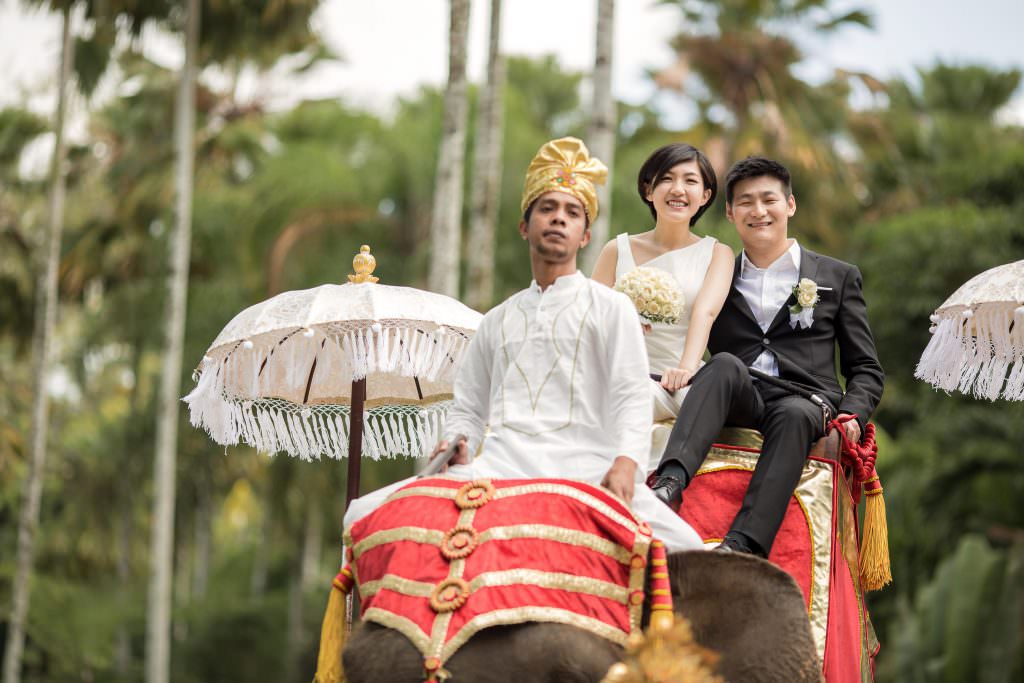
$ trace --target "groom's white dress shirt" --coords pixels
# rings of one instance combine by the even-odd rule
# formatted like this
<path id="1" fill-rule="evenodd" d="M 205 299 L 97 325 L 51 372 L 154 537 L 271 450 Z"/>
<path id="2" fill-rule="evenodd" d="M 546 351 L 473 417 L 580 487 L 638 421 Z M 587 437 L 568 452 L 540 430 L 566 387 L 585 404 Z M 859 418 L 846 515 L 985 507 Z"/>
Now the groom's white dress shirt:
<path id="1" fill-rule="evenodd" d="M 737 290 L 743 295 L 762 331 L 766 332 L 798 282 L 801 262 L 801 250 L 796 240 L 792 239 L 789 248 L 775 261 L 766 268 L 762 269 L 754 265 L 743 250 L 741 257 L 740 273 L 735 285 Z M 749 367 L 773 376 L 779 376 L 778 362 L 774 353 L 766 348 Z"/>

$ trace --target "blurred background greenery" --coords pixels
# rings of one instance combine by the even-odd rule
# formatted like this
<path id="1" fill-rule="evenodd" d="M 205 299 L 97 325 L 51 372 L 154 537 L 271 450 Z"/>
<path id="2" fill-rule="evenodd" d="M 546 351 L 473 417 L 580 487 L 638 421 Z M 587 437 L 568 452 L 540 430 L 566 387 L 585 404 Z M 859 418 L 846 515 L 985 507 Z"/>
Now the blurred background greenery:
<path id="1" fill-rule="evenodd" d="M 802 79 L 800 36 L 831 28 L 818 19 L 831 2 L 677 1 L 684 28 L 670 43 L 689 75 L 650 74 L 660 90 L 691 100 L 698 115 L 687 128 L 668 127 L 658 106 L 618 103 L 611 232 L 648 230 L 651 217 L 635 195 L 635 173 L 651 149 L 676 140 L 706 149 L 720 171 L 750 152 L 777 157 L 792 169 L 799 208 L 790 230 L 804 245 L 860 265 L 887 384 L 876 420 L 883 438 L 878 464 L 886 491 L 894 583 L 868 600 L 881 643 L 877 681 L 1024 681 L 1024 405 L 947 396 L 912 378 L 935 308 L 971 275 L 1024 255 L 1024 127 L 1002 114 L 1020 88 L 1020 70 L 940 62 L 920 66 L 912 77 L 883 79 L 842 70 L 820 83 Z M 137 681 L 143 677 L 154 441 L 173 209 L 175 74 L 145 57 L 134 42 L 115 39 L 153 22 L 176 31 L 182 10 L 177 2 L 83 2 L 93 28 L 78 37 L 74 69 L 88 134 L 70 145 L 54 364 L 48 370 L 50 428 L 24 657 L 24 681 Z M 425 287 L 431 253 L 428 233 L 442 119 L 442 91 L 429 86 L 399 98 L 386 115 L 340 99 L 301 101 L 282 111 L 237 99 L 232 79 L 200 78 L 197 97 L 195 189 L 182 394 L 206 346 L 234 313 L 277 292 L 342 281 L 360 244 L 372 244 L 383 283 Z M 344 462 L 307 463 L 214 444 L 181 416 L 177 436 L 172 681 L 302 681 L 310 678 L 326 590 L 339 562 Z M 23 105 L 0 109 L 0 507 L 0 641 L 6 633 L 20 508 L 30 451 L 32 337 L 50 181 L 21 172 L 24 151 L 52 129 L 52 123 Z M 508 57 L 504 99 L 503 153 L 492 304 L 529 282 L 529 263 L 516 232 L 522 174 L 539 144 L 554 135 L 587 135 L 590 107 L 580 93 L 590 75 L 567 68 L 554 57 Z M 302 70 L 332 56 L 309 24 L 318 2 L 204 2 L 200 64 L 230 75 L 245 67 Z M 409 460 L 364 463 L 364 492 L 411 472 Z M 738 247 L 720 201 L 697 228 Z M 113 96 L 92 100 L 91 89 L 113 66 L 119 80 Z M 830 14 L 835 21 L 871 25 L 868 15 L 853 11 Z M 478 188 L 469 162 L 463 176 L 467 198 Z M 468 125 L 466 157 L 473 159 L 476 127 Z M 471 83 L 469 122 L 474 121 L 479 88 Z M 462 235 L 475 230 L 466 203 Z"/>

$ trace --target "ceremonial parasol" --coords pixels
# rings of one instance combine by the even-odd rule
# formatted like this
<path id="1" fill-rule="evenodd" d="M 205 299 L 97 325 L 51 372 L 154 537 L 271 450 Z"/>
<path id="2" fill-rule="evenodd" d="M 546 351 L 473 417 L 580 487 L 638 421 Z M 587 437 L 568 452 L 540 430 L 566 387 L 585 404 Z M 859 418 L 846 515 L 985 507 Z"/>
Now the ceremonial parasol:
<path id="1" fill-rule="evenodd" d="M 1024 260 L 993 268 L 973 277 L 944 302 L 931 317 L 933 335 L 922 356 L 915 373 L 916 377 L 946 391 L 956 390 L 993 401 L 1000 397 L 1011 400 L 1024 400 Z"/>
<path id="2" fill-rule="evenodd" d="M 349 458 L 348 501 L 358 496 L 359 464 L 361 453 L 376 459 L 401 455 L 419 457 L 438 441 L 450 400 L 456 366 L 482 316 L 453 298 L 412 288 L 382 285 L 372 275 L 376 262 L 365 244 L 353 260 L 355 274 L 346 285 L 329 284 L 306 290 L 286 292 L 244 310 L 231 320 L 210 346 L 196 372 L 197 386 L 184 400 L 189 404 L 192 425 L 204 428 L 216 442 L 226 446 L 244 442 L 270 455 L 280 451 L 307 460 L 324 456 L 339 458 L 347 451 Z"/>

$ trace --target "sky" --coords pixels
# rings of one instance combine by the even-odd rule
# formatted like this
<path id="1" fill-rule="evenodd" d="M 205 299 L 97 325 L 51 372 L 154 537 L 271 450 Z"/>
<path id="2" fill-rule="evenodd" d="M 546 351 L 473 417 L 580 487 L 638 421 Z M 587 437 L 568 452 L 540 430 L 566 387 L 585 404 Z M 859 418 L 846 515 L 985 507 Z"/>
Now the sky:
<path id="1" fill-rule="evenodd" d="M 304 81 L 250 78 L 242 81 L 242 89 L 284 107 L 298 97 L 343 97 L 348 103 L 387 112 L 396 95 L 411 94 L 422 84 L 442 85 L 447 72 L 447 1 L 441 0 L 327 0 L 314 19 L 319 30 L 343 61 L 320 68 Z M 913 76 L 915 66 L 930 65 L 939 59 L 956 63 L 978 62 L 1001 67 L 1024 67 L 1024 51 L 1017 36 L 1024 17 L 1024 3 L 1019 0 L 976 0 L 969 2 L 902 0 L 835 1 L 836 7 L 865 7 L 876 17 L 874 30 L 847 28 L 829 40 L 801 40 L 807 57 L 800 73 L 812 81 L 824 78 L 836 68 L 866 71 L 878 77 Z M 52 109 L 53 76 L 59 47 L 59 22 L 56 16 L 27 8 L 22 0 L 0 0 L 0 106 L 22 102 L 41 112 Z M 504 0 L 502 41 L 504 53 L 535 55 L 555 53 L 564 66 L 588 72 L 592 66 L 596 0 Z M 679 13 L 672 7 L 658 5 L 652 0 L 617 0 L 613 88 L 616 97 L 634 104 L 648 100 L 655 92 L 645 73 L 673 62 L 667 40 L 681 28 Z M 478 83 L 483 77 L 486 55 L 489 1 L 471 0 L 469 78 Z M 145 34 L 143 44 L 149 56 L 171 67 L 181 60 L 175 37 L 151 31 Z M 1024 96 L 1018 94 L 1014 110 L 1024 122 Z"/>

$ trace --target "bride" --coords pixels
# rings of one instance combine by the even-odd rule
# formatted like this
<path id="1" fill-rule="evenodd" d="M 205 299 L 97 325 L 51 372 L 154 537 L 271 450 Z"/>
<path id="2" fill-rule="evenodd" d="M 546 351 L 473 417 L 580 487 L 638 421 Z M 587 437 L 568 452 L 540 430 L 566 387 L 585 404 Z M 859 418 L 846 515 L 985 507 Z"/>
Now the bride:
<path id="1" fill-rule="evenodd" d="M 677 324 L 644 324 L 651 375 L 661 375 L 660 382 L 651 381 L 654 422 L 676 417 L 691 379 L 701 365 L 711 327 L 723 304 L 731 285 L 734 263 L 732 249 L 709 236 L 701 237 L 690 230 L 713 202 L 717 192 L 717 177 L 707 157 L 693 146 L 683 143 L 673 143 L 654 150 L 638 172 L 638 193 L 655 218 L 655 228 L 635 235 L 621 234 L 603 246 L 591 278 L 609 286 L 626 273 L 640 266 L 664 269 L 676 279 L 684 298 L 684 307 Z"/>

